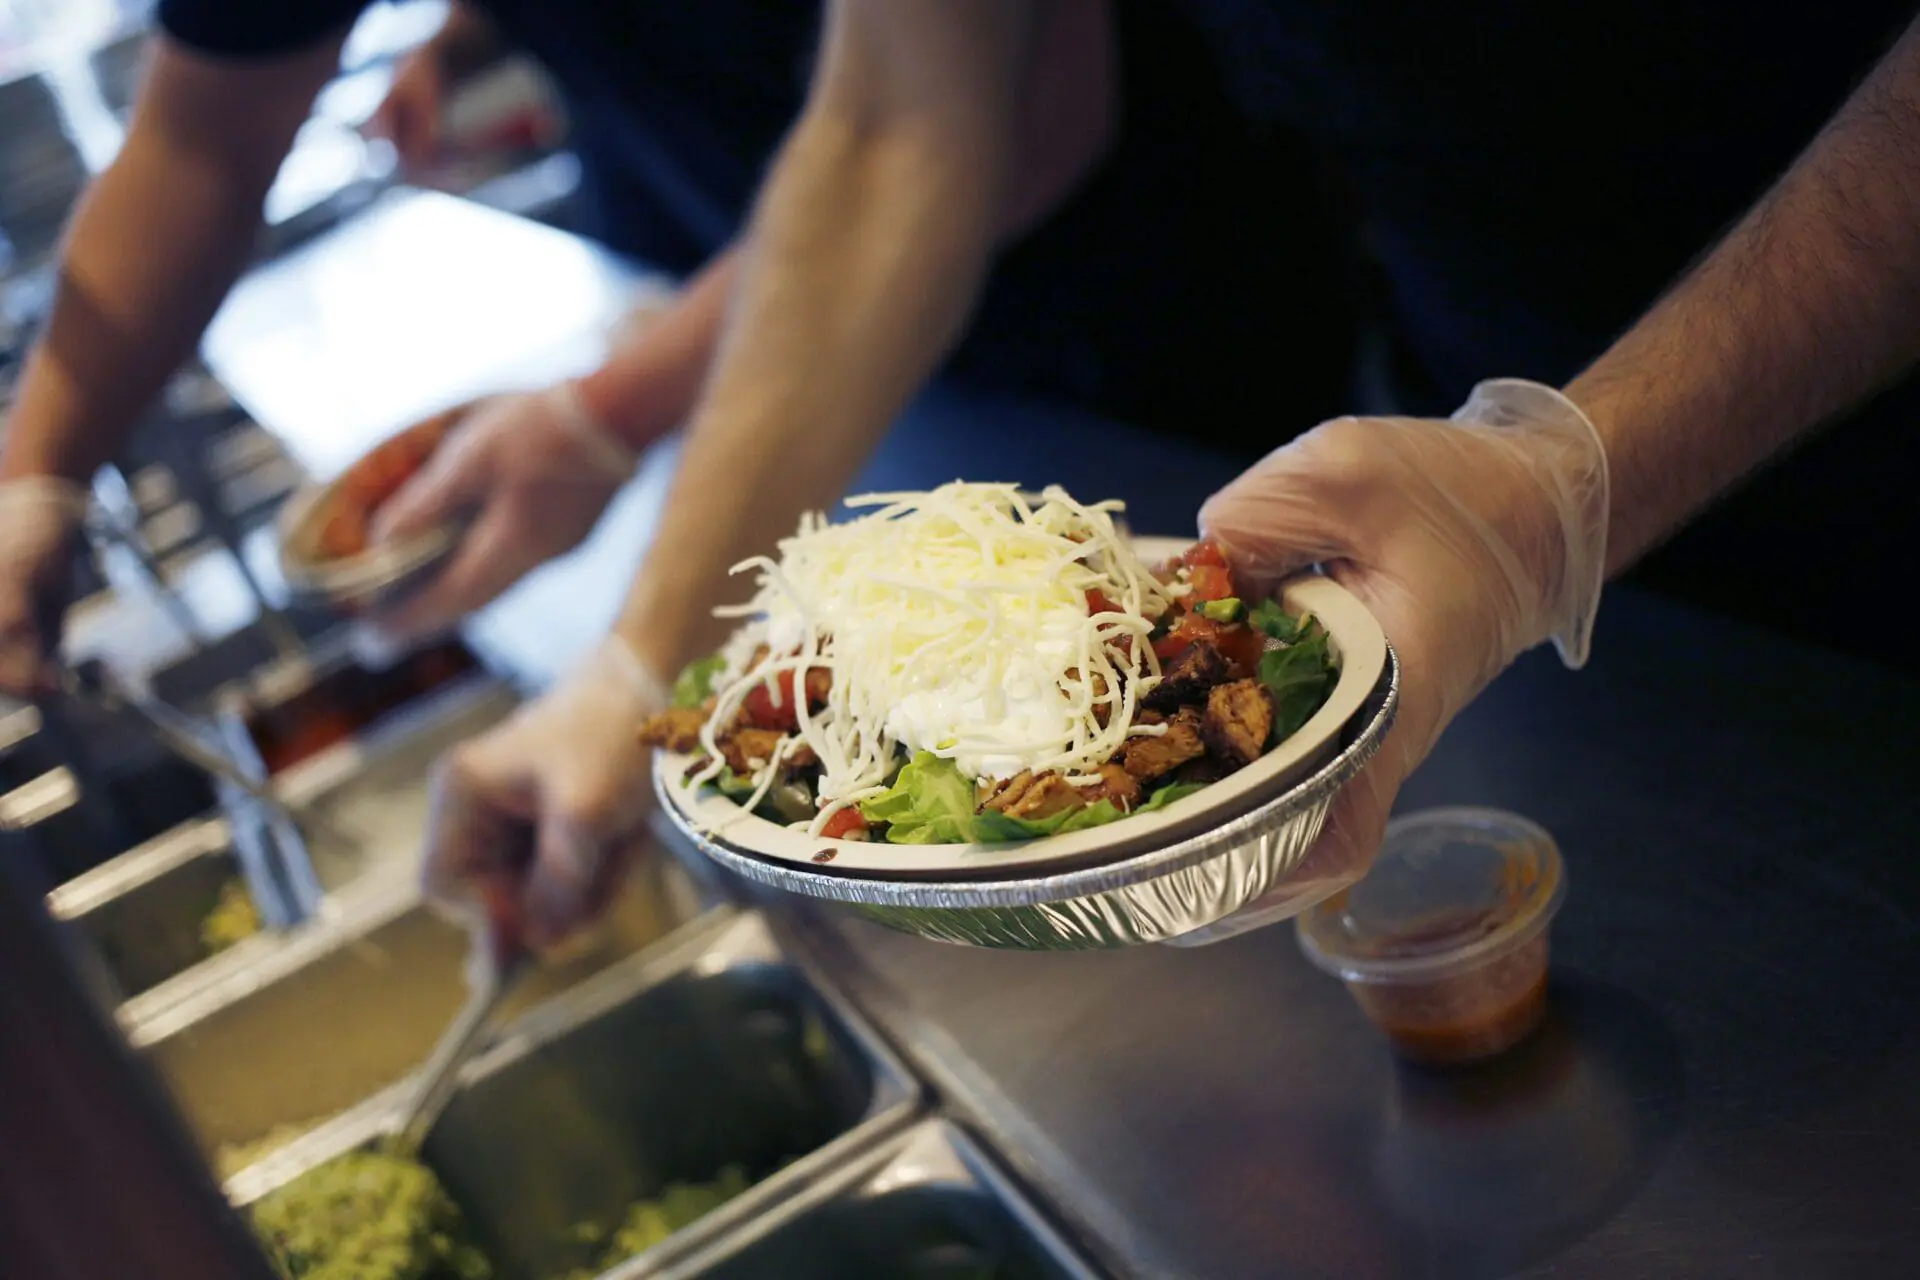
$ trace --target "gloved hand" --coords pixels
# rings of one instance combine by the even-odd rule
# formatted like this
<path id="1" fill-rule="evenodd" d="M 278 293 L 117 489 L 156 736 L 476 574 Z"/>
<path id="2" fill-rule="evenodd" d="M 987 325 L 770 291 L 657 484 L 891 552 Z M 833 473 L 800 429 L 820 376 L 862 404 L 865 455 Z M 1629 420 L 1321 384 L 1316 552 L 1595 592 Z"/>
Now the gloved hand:
<path id="1" fill-rule="evenodd" d="M 1202 532 L 1219 540 L 1240 573 L 1260 586 L 1316 563 L 1366 604 L 1381 624 L 1401 661 L 1401 699 L 1396 722 L 1373 761 L 1337 796 L 1322 835 L 1299 869 L 1259 901 L 1184 942 L 1216 941 L 1301 912 L 1364 874 L 1379 846 L 1395 795 L 1453 717 L 1520 653 L 1551 638 L 1569 668 L 1584 665 L 1605 571 L 1609 492 L 1603 443 L 1579 407 L 1552 389 L 1519 379 L 1482 382 L 1450 421 L 1347 418 L 1331 421 L 1271 454 L 1206 502 L 1199 515 Z"/>
<path id="2" fill-rule="evenodd" d="M 497 945 L 547 951 L 605 910 L 622 882 L 653 797 L 648 773 L 652 751 L 639 743 L 638 726 L 668 702 L 668 689 L 618 637 L 610 635 L 560 682 L 500 725 L 449 753 L 435 770 L 423 877 L 430 900 L 471 920 L 488 919 Z"/>
<path id="3" fill-rule="evenodd" d="M 359 643 L 370 652 L 415 644 L 453 628 L 463 617 L 493 600 L 536 566 L 582 543 L 616 492 L 635 472 L 639 457 L 589 418 L 571 381 L 536 392 L 497 396 L 478 405 L 422 470 L 381 509 L 372 529 L 375 542 L 413 533 L 466 512 L 476 513 L 453 556 L 431 582 L 395 605 L 362 621 Z"/>
<path id="4" fill-rule="evenodd" d="M 388 92 L 369 121 L 368 132 L 392 142 L 404 171 L 419 175 L 436 159 L 440 146 L 443 105 L 451 80 L 437 43 L 430 41 L 399 60 Z"/>
<path id="5" fill-rule="evenodd" d="M 49 662 L 58 645 L 62 615 L 67 604 L 78 533 L 87 508 L 86 494 L 80 487 L 62 479 L 35 476 L 0 482 L 0 694 L 26 699 L 57 688 L 57 673 Z"/>

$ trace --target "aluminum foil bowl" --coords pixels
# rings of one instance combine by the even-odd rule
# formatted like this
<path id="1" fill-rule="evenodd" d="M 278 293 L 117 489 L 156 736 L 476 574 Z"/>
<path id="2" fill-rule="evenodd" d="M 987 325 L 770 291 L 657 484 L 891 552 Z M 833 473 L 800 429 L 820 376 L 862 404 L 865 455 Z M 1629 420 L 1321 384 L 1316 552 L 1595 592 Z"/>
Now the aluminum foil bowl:
<path id="1" fill-rule="evenodd" d="M 1361 708 L 1345 725 L 1330 756 L 1306 777 L 1261 803 L 1199 834 L 1144 850 L 1127 849 L 1114 860 L 1055 874 L 987 880 L 903 880 L 819 872 L 760 855 L 692 824 L 670 794 L 676 775 L 656 767 L 654 783 L 663 811 L 709 858 L 750 881 L 841 904 L 882 925 L 938 941 L 1000 949 L 1031 950 L 1092 950 L 1172 941 L 1212 926 L 1266 895 L 1297 869 L 1318 837 L 1336 793 L 1366 765 L 1391 727 L 1399 699 L 1399 663 L 1389 646 L 1385 664 Z"/>

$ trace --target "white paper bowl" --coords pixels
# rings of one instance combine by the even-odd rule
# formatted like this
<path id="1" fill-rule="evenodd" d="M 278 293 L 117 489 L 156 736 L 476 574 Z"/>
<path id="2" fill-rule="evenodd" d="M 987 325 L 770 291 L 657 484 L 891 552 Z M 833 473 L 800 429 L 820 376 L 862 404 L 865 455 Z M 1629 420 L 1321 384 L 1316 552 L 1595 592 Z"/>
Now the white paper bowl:
<path id="1" fill-rule="evenodd" d="M 396 438 L 398 434 L 365 453 L 339 475 L 325 482 L 302 484 L 284 503 L 277 523 L 280 569 L 296 604 L 321 605 L 352 614 L 391 603 L 423 585 L 443 567 L 457 546 L 462 532 L 460 522 L 450 522 L 396 542 L 374 546 L 357 555 L 329 559 L 319 551 L 321 532 L 341 497 L 345 479 L 375 451 Z M 460 406 L 411 426 L 398 435 L 424 429 L 438 420 L 460 417 L 469 406 Z"/>

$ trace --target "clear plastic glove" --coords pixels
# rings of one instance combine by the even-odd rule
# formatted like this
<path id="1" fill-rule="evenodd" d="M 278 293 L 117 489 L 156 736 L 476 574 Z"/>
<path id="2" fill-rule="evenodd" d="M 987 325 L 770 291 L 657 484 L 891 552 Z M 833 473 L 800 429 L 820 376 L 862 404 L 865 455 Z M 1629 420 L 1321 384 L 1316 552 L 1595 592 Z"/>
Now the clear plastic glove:
<path id="1" fill-rule="evenodd" d="M 86 492 L 70 482 L 52 477 L 24 477 L 0 483 L 0 694 L 26 699 L 57 687 L 57 672 L 49 662 L 59 643 L 61 621 L 71 588 L 74 551 L 87 506 Z"/>
<path id="2" fill-rule="evenodd" d="M 642 746 L 636 731 L 643 720 L 667 704 L 668 690 L 618 637 L 608 636 L 569 675 L 500 725 L 449 753 L 434 776 L 423 879 L 430 900 L 473 921 L 488 920 L 497 946 L 546 952 L 606 910 L 623 880 L 651 803 L 650 749 Z"/>
<path id="3" fill-rule="evenodd" d="M 360 624 L 357 645 L 369 654 L 409 647 L 449 631 L 468 614 L 492 601 L 536 566 L 579 545 L 592 530 L 613 496 L 637 469 L 638 456 L 589 418 L 571 381 L 537 392 L 497 396 L 478 405 L 421 472 L 381 509 L 372 532 L 376 541 L 407 535 L 465 515 L 473 517 L 445 568 L 417 592 Z"/>
<path id="4" fill-rule="evenodd" d="M 399 60 L 388 92 L 369 121 L 368 132 L 391 141 L 404 171 L 419 175 L 438 158 L 442 133 L 443 105 L 449 89 L 450 79 L 445 61 L 432 41 Z"/>
<path id="5" fill-rule="evenodd" d="M 1323 833 L 1299 870 L 1254 905 L 1186 940 L 1190 945 L 1220 940 L 1298 913 L 1362 876 L 1377 852 L 1396 792 L 1453 717 L 1520 653 L 1551 638 L 1569 668 L 1584 665 L 1604 577 L 1609 494 L 1605 450 L 1591 423 L 1573 403 L 1550 388 L 1517 379 L 1483 382 L 1451 420 L 1339 418 L 1271 454 L 1208 501 L 1199 515 L 1203 532 L 1219 540 L 1241 574 L 1260 586 L 1316 563 L 1366 604 L 1382 625 L 1402 664 L 1398 717 L 1375 759 L 1337 796 Z"/>

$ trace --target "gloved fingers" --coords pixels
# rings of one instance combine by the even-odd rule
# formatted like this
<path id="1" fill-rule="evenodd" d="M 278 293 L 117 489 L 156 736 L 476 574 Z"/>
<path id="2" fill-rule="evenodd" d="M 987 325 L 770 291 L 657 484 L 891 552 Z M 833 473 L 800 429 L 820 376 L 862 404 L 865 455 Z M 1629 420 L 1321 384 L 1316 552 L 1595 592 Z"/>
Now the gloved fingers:
<path id="1" fill-rule="evenodd" d="M 569 380 L 554 385 L 541 394 L 556 423 L 578 449 L 581 459 L 598 478 L 610 484 L 624 483 L 637 469 L 641 457 L 593 416 L 584 403 L 577 382 Z"/>
<path id="2" fill-rule="evenodd" d="M 464 919 L 484 918 L 493 887 L 504 887 L 515 901 L 527 870 L 537 809 L 531 781 L 511 765 L 495 730 L 449 753 L 435 765 L 430 785 L 429 817 L 421 871 L 423 888 L 430 903 Z"/>
<path id="3" fill-rule="evenodd" d="M 607 904 L 625 866 L 615 855 L 617 844 L 576 816 L 556 809 L 542 815 L 534 860 L 524 882 L 521 906 L 527 946 L 546 951 L 596 916 Z"/>
<path id="4" fill-rule="evenodd" d="M 85 490 L 70 482 L 50 475 L 17 478 L 0 485 L 0 691 L 22 698 L 38 696 L 57 688 L 57 669 L 50 660 L 58 644 L 78 531 L 88 506 Z"/>
<path id="5" fill-rule="evenodd" d="M 368 631 L 390 645 L 407 645 L 452 628 L 464 617 L 492 601 L 515 583 L 530 566 L 527 530 L 512 504 L 502 501 L 487 505 L 477 521 L 465 530 L 451 559 L 429 582 L 399 601 L 368 616 L 362 623 Z"/>
<path id="6" fill-rule="evenodd" d="M 554 772 L 543 794 L 537 848 L 525 887 L 525 912 L 531 945 L 545 949 L 600 915 L 609 904 L 640 848 L 634 835 L 643 828 L 651 790 L 647 783 L 649 761 L 626 716 L 574 727 L 573 740 L 583 749 L 570 768 Z"/>
<path id="7" fill-rule="evenodd" d="M 1243 589 L 1264 593 L 1281 579 L 1310 566 L 1356 554 L 1352 511 L 1362 499 L 1366 473 L 1376 464 L 1366 453 L 1367 441 L 1363 425 L 1351 418 L 1327 422 L 1273 452 L 1208 499 L 1198 513 L 1202 535 L 1217 540 L 1246 580 Z"/>
<path id="8" fill-rule="evenodd" d="M 1380 847 L 1399 785 L 1392 762 L 1376 773 L 1377 759 L 1336 794 L 1316 840 L 1301 863 L 1259 898 L 1224 919 L 1173 941 L 1173 945 L 1189 948 L 1217 943 L 1298 916 L 1364 877 Z"/>
<path id="9" fill-rule="evenodd" d="M 472 419 L 460 425 L 419 471 L 373 515 L 371 536 L 376 544 L 417 533 L 454 518 L 485 499 L 494 482 L 492 433 L 487 428 L 503 408 L 497 401 L 473 410 Z"/>

